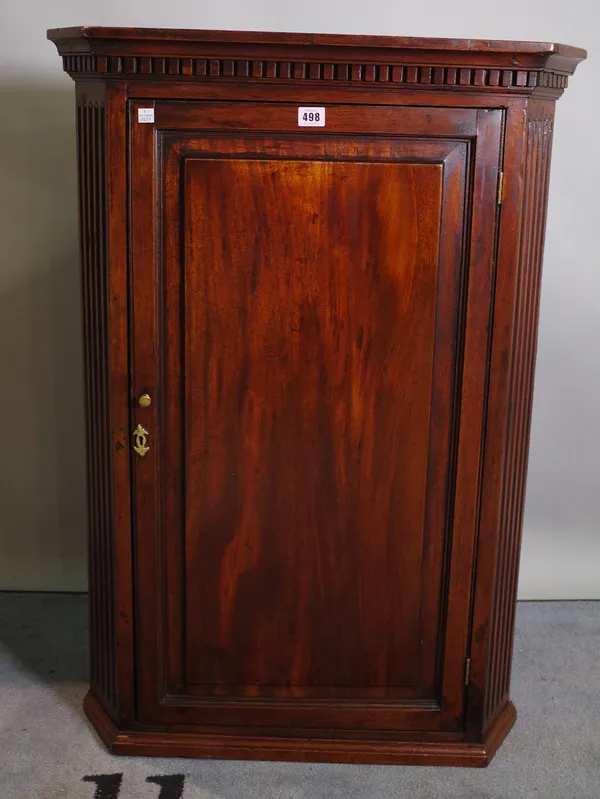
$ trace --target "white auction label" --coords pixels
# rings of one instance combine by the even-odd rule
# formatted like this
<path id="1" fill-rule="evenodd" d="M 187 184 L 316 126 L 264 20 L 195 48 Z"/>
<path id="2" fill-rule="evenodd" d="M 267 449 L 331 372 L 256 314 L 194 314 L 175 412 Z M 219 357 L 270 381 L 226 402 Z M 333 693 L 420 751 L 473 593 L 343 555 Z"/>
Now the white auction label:
<path id="1" fill-rule="evenodd" d="M 325 107 L 298 107 L 298 126 L 308 126 L 325 127 Z"/>
<path id="2" fill-rule="evenodd" d="M 154 123 L 154 108 L 138 108 L 138 123 Z"/>

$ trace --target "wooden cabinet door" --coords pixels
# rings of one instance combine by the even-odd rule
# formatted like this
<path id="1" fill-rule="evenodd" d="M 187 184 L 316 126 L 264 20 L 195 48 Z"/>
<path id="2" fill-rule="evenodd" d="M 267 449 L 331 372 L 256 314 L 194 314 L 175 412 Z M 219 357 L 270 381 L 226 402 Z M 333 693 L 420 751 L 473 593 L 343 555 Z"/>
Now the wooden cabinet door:
<path id="1" fill-rule="evenodd" d="M 462 729 L 474 539 L 476 535 L 482 427 L 485 410 L 489 312 L 493 286 L 496 195 L 502 116 L 500 111 L 345 105 L 326 107 L 326 127 L 298 128 L 296 106 L 283 103 L 140 102 L 131 104 L 132 422 L 147 431 L 145 456 L 131 453 L 135 495 L 135 567 L 138 707 L 140 721 L 215 729 L 267 730 L 275 736 L 296 727 L 318 736 L 353 729 L 458 733 Z M 138 108 L 154 108 L 155 123 L 138 122 Z M 135 398 L 146 391 L 153 398 L 150 407 L 138 408 Z"/>

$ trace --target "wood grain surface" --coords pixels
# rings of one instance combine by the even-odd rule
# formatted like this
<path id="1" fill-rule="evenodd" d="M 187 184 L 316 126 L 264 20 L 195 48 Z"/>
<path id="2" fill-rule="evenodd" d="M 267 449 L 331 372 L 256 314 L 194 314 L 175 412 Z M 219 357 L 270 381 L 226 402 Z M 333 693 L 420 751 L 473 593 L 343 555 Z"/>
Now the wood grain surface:
<path id="1" fill-rule="evenodd" d="M 325 162 L 188 159 L 185 174 L 185 251 L 186 495 L 187 673 L 191 682 L 322 688 L 418 686 L 421 579 L 439 581 L 439 574 L 421 575 L 434 350 L 442 185 L 442 165 Z"/>
<path id="2" fill-rule="evenodd" d="M 451 524 L 454 490 L 456 448 L 467 458 L 475 439 L 459 445 L 458 414 L 461 354 L 456 338 L 461 322 L 460 297 L 465 288 L 465 234 L 470 148 L 466 141 L 422 137 L 366 139 L 283 136 L 173 134 L 171 109 L 155 106 L 156 117 L 168 126 L 155 148 L 151 129 L 138 126 L 134 180 L 140 197 L 148 190 L 161 202 L 160 225 L 149 237 L 152 211 L 147 204 L 134 213 L 135 239 L 143 249 L 156 237 L 165 253 L 153 306 L 143 257 L 139 262 L 141 299 L 134 312 L 144 367 L 137 386 L 154 387 L 160 404 L 139 412 L 155 432 L 155 458 L 136 464 L 136 480 L 147 501 L 138 502 L 138 528 L 146 532 L 138 550 L 140 597 L 152 602 L 139 625 L 145 667 L 140 675 L 145 718 L 175 722 L 186 716 L 207 724 L 252 718 L 277 726 L 285 719 L 312 726 L 359 722 L 370 726 L 456 730 L 462 710 L 466 637 L 461 638 L 469 612 L 470 549 L 450 577 Z M 411 121 L 435 132 L 471 124 L 471 114 L 433 112 L 411 110 Z M 484 359 L 464 407 L 477 413 L 485 382 Z M 356 124 L 385 130 L 390 116 L 359 108 Z M 495 224 L 493 195 L 475 214 L 477 233 Z M 226 112 L 236 128 L 260 116 L 260 107 L 250 106 Z M 404 701 L 377 718 L 364 703 L 388 697 Z M 480 163 L 498 161 L 498 138 L 482 143 Z M 475 474 L 461 482 L 461 494 L 478 490 Z M 164 673 L 166 703 L 157 703 L 156 687 Z M 337 710 L 313 705 L 326 699 L 345 702 Z M 149 358 L 151 329 L 156 337 L 154 374 Z M 481 186 L 497 176 L 475 167 Z M 459 533 L 469 540 L 473 519 L 467 518 Z M 150 147 L 157 153 L 156 170 L 147 170 Z M 480 248 L 473 258 L 484 264 L 492 255 Z M 299 701 L 297 711 L 278 703 L 291 698 Z M 501 115 L 485 115 L 497 132 Z M 208 105 L 207 126 L 214 124 L 214 109 Z M 479 276 L 484 293 L 487 270 Z M 258 703 L 249 715 L 248 698 Z"/>
<path id="3" fill-rule="evenodd" d="M 586 51 L 553 43 L 72 27 L 48 32 L 76 81 L 88 447 L 91 649 L 91 689 L 85 711 L 114 753 L 411 764 L 486 765 L 516 720 L 508 690 L 523 509 L 554 104 Z M 298 104 L 326 107 L 325 128 L 298 129 Z M 144 458 L 133 450 L 135 426 L 148 430 Z M 154 113 L 153 123 L 139 123 L 138 109 Z"/>

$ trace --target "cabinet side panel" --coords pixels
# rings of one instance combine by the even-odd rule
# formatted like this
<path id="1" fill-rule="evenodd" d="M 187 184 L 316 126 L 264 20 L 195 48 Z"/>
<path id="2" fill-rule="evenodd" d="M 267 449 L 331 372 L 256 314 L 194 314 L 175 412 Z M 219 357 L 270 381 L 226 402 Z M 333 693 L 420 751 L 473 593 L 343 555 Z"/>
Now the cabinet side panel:
<path id="1" fill-rule="evenodd" d="M 491 628 L 484 721 L 486 725 L 507 701 L 510 681 L 518 571 L 524 507 L 537 340 L 540 288 L 545 229 L 554 108 L 554 102 L 533 102 L 529 104 L 526 132 L 525 173 L 523 211 L 517 280 L 507 434 L 500 522 L 500 530 Z"/>
<path id="2" fill-rule="evenodd" d="M 80 232 L 84 342 L 84 369 L 86 409 L 88 498 L 88 556 L 90 619 L 90 680 L 93 691 L 112 716 L 116 710 L 113 506 L 111 441 L 109 403 L 109 309 L 107 253 L 106 120 L 105 103 L 91 100 L 78 95 L 76 111 L 77 126 Z"/>

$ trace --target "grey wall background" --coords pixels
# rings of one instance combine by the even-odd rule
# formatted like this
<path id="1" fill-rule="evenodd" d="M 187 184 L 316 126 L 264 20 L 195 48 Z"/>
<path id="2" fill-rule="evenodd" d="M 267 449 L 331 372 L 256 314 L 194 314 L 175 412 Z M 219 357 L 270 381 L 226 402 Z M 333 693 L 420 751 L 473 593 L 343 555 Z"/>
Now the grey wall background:
<path id="1" fill-rule="evenodd" d="M 551 187 L 520 592 L 521 598 L 600 598 L 600 261 L 598 244 L 600 176 L 598 153 L 600 54 L 600 15 L 596 0 L 503 0 L 502 5 L 478 1 L 417 3 L 308 0 L 296 5 L 267 0 L 196 3 L 156 0 L 0 0 L 0 589 L 81 590 L 86 588 L 82 389 L 77 251 L 73 86 L 45 32 L 46 28 L 79 24 L 243 29 L 562 41 L 591 51 L 558 105 Z"/>

